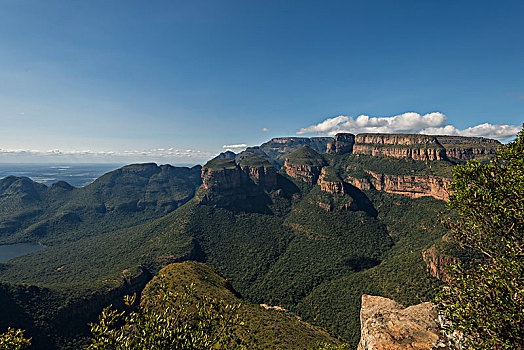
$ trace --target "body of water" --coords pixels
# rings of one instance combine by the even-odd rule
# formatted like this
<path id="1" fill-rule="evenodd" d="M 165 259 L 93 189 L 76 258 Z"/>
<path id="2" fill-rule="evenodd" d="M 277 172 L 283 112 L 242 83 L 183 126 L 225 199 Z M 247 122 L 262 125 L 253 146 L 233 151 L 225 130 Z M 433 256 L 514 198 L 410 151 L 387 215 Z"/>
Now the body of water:
<path id="1" fill-rule="evenodd" d="M 22 177 L 28 177 L 34 181 L 48 185 L 50 185 L 58 181 L 64 181 L 76 187 L 82 187 L 92 182 L 97 178 L 110 171 L 120 168 L 123 164 L 48 164 L 0 163 L 0 179 L 12 175 Z"/>
<path id="2" fill-rule="evenodd" d="M 20 256 L 34 252 L 40 250 L 45 249 L 43 246 L 35 244 L 27 243 L 20 243 L 18 244 L 0 245 L 0 262 L 4 262 L 14 258 Z"/>

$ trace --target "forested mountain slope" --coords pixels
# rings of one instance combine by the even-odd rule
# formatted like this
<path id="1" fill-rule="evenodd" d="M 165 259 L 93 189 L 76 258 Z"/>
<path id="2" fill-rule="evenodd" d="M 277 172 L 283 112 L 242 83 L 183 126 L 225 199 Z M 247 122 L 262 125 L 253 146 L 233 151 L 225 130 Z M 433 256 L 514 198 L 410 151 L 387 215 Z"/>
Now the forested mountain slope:
<path id="1" fill-rule="evenodd" d="M 20 242 L 36 242 L 46 245 L 53 245 L 94 235 L 120 228 L 132 226 L 145 221 L 160 217 L 172 211 L 193 197 L 201 183 L 199 166 L 191 168 L 179 168 L 168 165 L 144 164 L 136 164 L 127 166 L 105 174 L 87 186 L 80 188 L 75 188 L 62 181 L 48 187 L 25 178 L 12 176 L 0 179 L 0 244 Z"/>
<path id="2" fill-rule="evenodd" d="M 37 345 L 52 344 L 57 347 L 76 346 L 74 339 L 86 334 L 86 323 L 93 320 L 103 307 L 119 301 L 124 293 L 139 291 L 163 267 L 174 262 L 193 260 L 207 263 L 218 271 L 247 302 L 283 306 L 307 321 L 320 326 L 356 346 L 359 336 L 359 310 L 361 294 L 384 295 L 407 305 L 430 299 L 439 281 L 429 274 L 422 253 L 440 241 L 445 232 L 436 215 L 445 208 L 442 194 L 455 164 L 448 159 L 421 159 L 383 155 L 355 154 L 349 151 L 345 143 L 328 154 L 322 154 L 307 146 L 299 148 L 285 157 L 280 171 L 273 167 L 274 159 L 256 156 L 243 158 L 238 162 L 231 158 L 215 159 L 201 168 L 179 168 L 151 165 L 133 165 L 105 175 L 84 189 L 69 188 L 64 183 L 46 188 L 22 178 L 0 188 L 15 207 L 39 213 L 27 217 L 44 222 L 69 208 L 81 218 L 69 231 L 50 230 L 42 237 L 54 246 L 0 264 L 0 291 L 14 312 L 0 316 L 0 328 L 10 324 L 27 329 Z M 29 237 L 25 220 L 5 237 Z M 52 197 L 51 190 L 61 190 L 63 195 Z M 10 188 L 18 180 L 22 184 Z M 420 154 L 420 143 L 415 147 Z"/>

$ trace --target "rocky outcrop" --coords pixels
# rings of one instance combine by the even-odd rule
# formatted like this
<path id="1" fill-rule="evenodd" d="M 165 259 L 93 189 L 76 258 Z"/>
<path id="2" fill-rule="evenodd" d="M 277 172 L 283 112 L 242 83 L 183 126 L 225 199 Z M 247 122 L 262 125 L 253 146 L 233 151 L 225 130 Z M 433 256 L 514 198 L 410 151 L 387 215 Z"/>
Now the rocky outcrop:
<path id="1" fill-rule="evenodd" d="M 276 174 L 275 169 L 268 161 L 262 158 L 258 157 L 249 157 L 240 162 L 240 166 L 242 170 L 249 178 L 254 184 L 261 186 L 267 190 L 274 189 L 277 185 L 277 178 Z"/>
<path id="2" fill-rule="evenodd" d="M 295 178 L 310 184 L 316 184 L 321 171 L 322 167 L 317 166 L 303 165 L 299 165 L 291 163 L 286 160 L 284 166 L 286 174 L 291 177 Z"/>
<path id="3" fill-rule="evenodd" d="M 447 159 L 445 150 L 443 146 L 439 144 L 436 138 L 432 136 L 409 134 L 360 134 L 355 137 L 355 144 L 353 147 L 353 153 L 358 154 L 376 156 L 385 156 L 399 158 L 410 158 L 416 160 L 445 160 Z"/>
<path id="4" fill-rule="evenodd" d="M 437 249 L 435 245 L 432 245 L 431 247 L 422 252 L 423 260 L 424 260 L 431 275 L 436 278 L 446 283 L 450 278 L 448 270 L 448 267 L 459 262 L 457 258 L 444 254 Z"/>
<path id="5" fill-rule="evenodd" d="M 359 178 L 348 176 L 346 179 L 347 182 L 361 190 L 369 190 L 375 187 L 373 185 L 371 181 L 372 180 L 370 180 L 366 178 Z"/>
<path id="6" fill-rule="evenodd" d="M 347 181 L 356 187 L 362 190 L 374 189 L 396 194 L 400 194 L 412 198 L 417 198 L 425 196 L 431 196 L 438 199 L 447 201 L 449 196 L 448 189 L 452 179 L 440 178 L 432 176 L 406 176 L 398 175 L 378 174 L 371 171 L 366 171 L 372 178 L 360 178 L 348 177 Z"/>
<path id="7" fill-rule="evenodd" d="M 345 154 L 353 152 L 353 146 L 355 142 L 355 135 L 348 133 L 339 133 L 334 136 L 333 140 L 327 144 L 327 148 L 326 153 L 331 154 Z"/>
<path id="8" fill-rule="evenodd" d="M 443 136 L 436 136 L 437 141 L 445 147 L 448 158 L 461 160 L 465 161 L 473 159 L 488 159 L 494 157 L 498 148 L 502 145 L 500 142 L 496 140 L 478 137 Z"/>
<path id="9" fill-rule="evenodd" d="M 219 192 L 223 192 L 240 187 L 246 181 L 246 175 L 236 163 L 232 159 L 226 158 L 220 160 L 228 160 L 227 164 L 224 166 L 209 167 L 205 165 L 202 169 L 202 176 L 203 188 L 206 190 L 213 190 Z"/>
<path id="10" fill-rule="evenodd" d="M 332 194 L 345 194 L 345 189 L 344 182 L 340 178 L 333 168 L 329 167 L 323 167 L 317 183 L 321 188 L 321 190 Z"/>
<path id="11" fill-rule="evenodd" d="M 284 169 L 287 175 L 289 176 L 310 184 L 316 184 L 322 169 L 326 164 L 326 162 L 323 157 L 308 146 L 305 146 L 290 154 L 286 159 L 284 165 Z"/>
<path id="12" fill-rule="evenodd" d="M 436 345 L 439 341 L 440 337 L 437 313 L 434 305 L 428 302 L 412 306 L 405 308 L 401 305 L 390 299 L 377 296 L 363 295 L 360 315 L 361 325 L 361 338 L 358 346 L 358 350 L 423 350 L 436 349 Z"/>

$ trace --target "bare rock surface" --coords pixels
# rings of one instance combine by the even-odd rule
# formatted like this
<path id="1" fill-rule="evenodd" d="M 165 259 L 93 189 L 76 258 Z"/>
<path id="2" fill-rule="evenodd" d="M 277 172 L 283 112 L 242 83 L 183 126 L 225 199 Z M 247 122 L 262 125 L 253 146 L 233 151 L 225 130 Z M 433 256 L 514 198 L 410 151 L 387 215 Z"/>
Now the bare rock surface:
<path id="1" fill-rule="evenodd" d="M 363 295 L 360 317 L 361 321 L 361 339 L 357 350 L 417 350 L 436 349 L 435 344 L 439 343 L 439 327 L 437 321 L 437 313 L 434 305 L 428 302 L 412 306 L 405 308 L 398 303 L 390 299 L 377 296 Z"/>

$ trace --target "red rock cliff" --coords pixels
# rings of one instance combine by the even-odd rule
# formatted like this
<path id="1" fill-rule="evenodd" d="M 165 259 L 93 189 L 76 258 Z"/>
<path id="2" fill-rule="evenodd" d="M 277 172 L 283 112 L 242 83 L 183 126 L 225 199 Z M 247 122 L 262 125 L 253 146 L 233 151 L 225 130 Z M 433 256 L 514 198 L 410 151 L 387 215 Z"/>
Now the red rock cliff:
<path id="1" fill-rule="evenodd" d="M 250 179 L 257 185 L 263 186 L 264 188 L 269 189 L 275 188 L 277 184 L 277 179 L 275 170 L 273 166 L 268 167 L 262 166 L 256 167 L 250 166 L 244 165 L 246 166 L 241 166 L 242 171 L 247 174 Z"/>
<path id="2" fill-rule="evenodd" d="M 344 183 L 340 178 L 334 171 L 331 167 L 323 167 L 317 183 L 321 188 L 321 190 L 334 194 L 345 194 Z"/>
<path id="3" fill-rule="evenodd" d="M 231 169 L 216 169 L 202 168 L 202 174 L 203 188 L 207 190 L 213 190 L 220 191 L 229 190 L 240 187 L 245 179 L 245 175 L 239 167 Z"/>
<path id="4" fill-rule="evenodd" d="M 286 160 L 284 167 L 286 174 L 292 177 L 311 184 L 316 184 L 322 168 L 321 166 L 299 165 L 290 163 Z"/>
<path id="5" fill-rule="evenodd" d="M 372 188 L 390 193 L 399 194 L 412 198 L 417 198 L 425 196 L 431 196 L 437 199 L 448 201 L 448 189 L 452 180 L 448 179 L 431 176 L 408 176 L 396 175 L 378 174 L 370 171 L 366 171 L 373 177 L 370 179 L 360 179 L 348 176 L 347 181 L 361 190 L 367 190 Z"/>
<path id="6" fill-rule="evenodd" d="M 327 144 L 327 148 L 326 153 L 331 154 L 345 154 L 353 152 L 353 146 L 355 142 L 355 135 L 348 133 L 340 133 L 334 136 L 333 141 L 331 141 Z"/>
<path id="7" fill-rule="evenodd" d="M 353 153 L 374 156 L 384 156 L 400 158 L 410 158 L 416 160 L 443 160 L 447 159 L 445 150 L 443 146 L 439 144 L 436 138 L 432 136 L 404 134 L 360 134 L 355 137 L 355 144 L 353 147 Z"/>

